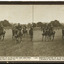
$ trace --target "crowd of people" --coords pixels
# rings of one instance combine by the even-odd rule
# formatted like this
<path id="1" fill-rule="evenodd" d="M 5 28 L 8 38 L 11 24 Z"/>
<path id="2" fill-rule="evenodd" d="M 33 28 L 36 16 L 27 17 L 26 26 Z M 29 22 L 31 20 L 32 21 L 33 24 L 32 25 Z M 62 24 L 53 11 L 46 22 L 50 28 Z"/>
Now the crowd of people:
<path id="1" fill-rule="evenodd" d="M 22 36 L 24 32 L 25 34 L 27 31 L 27 27 L 24 25 L 23 27 L 19 22 L 17 25 L 13 25 L 12 30 L 13 37 L 16 32 L 16 37 Z M 47 24 L 44 28 L 43 26 L 42 32 L 43 30 L 43 34 L 47 32 L 49 32 L 49 33 L 54 31 L 52 23 L 51 25 L 49 25 Z M 33 39 L 33 26 L 30 26 L 29 33 L 31 40 Z M 0 33 L 1 35 L 4 31 L 4 27 L 1 23 L 0 25 Z M 23 33 L 21 32 L 23 29 Z M 15 31 L 15 32 L 14 33 L 14 31 Z"/>

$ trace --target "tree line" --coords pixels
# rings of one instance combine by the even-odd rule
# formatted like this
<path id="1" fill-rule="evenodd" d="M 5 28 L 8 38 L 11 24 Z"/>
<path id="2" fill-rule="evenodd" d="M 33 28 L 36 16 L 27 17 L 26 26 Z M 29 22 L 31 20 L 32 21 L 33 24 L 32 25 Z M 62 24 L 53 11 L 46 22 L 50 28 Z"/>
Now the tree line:
<path id="1" fill-rule="evenodd" d="M 53 27 L 63 27 L 64 25 L 59 22 L 58 20 L 53 20 L 55 21 L 52 21 L 48 23 L 36 22 L 38 23 L 33 23 L 33 27 L 45 27 L 47 25 L 45 24 L 51 25 L 52 23 Z"/>
<path id="2" fill-rule="evenodd" d="M 34 27 L 45 27 L 46 24 L 50 24 L 48 25 L 52 24 L 54 28 L 55 27 L 64 27 L 64 25 L 59 22 L 58 20 L 53 20 L 55 21 L 50 21 L 49 23 L 37 22 L 38 23 L 32 22 L 34 23 L 28 23 L 27 25 L 28 27 L 32 25 Z M 4 27 L 11 27 L 12 26 L 12 22 L 11 24 L 8 20 L 2 20 L 4 21 L 0 21 L 0 25 L 2 23 Z M 25 25 L 25 24 L 24 23 L 24 25 Z"/>

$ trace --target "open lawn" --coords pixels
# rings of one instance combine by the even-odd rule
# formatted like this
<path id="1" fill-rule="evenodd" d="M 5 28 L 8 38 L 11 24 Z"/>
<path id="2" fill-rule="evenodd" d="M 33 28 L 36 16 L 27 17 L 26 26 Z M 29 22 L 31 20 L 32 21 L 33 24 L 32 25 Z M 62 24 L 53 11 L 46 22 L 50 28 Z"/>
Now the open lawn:
<path id="1" fill-rule="evenodd" d="M 5 37 L 4 41 L 0 41 L 0 56 L 64 56 L 64 40 L 62 40 L 62 32 L 60 28 L 60 30 L 56 30 L 55 38 L 54 41 L 50 41 L 48 42 L 42 41 L 42 31 L 38 30 L 34 30 L 33 42 L 30 41 L 29 35 L 25 35 L 27 36 L 23 37 L 23 41 L 20 43 L 16 43 L 15 40 L 12 40 L 12 33 L 11 29 L 7 30 L 6 31 Z"/>

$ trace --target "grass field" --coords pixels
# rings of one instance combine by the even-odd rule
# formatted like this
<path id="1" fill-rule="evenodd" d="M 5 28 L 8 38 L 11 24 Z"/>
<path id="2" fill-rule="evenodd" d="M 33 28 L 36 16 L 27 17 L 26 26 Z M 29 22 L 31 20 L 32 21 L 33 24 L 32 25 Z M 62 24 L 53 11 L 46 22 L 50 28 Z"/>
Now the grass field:
<path id="1" fill-rule="evenodd" d="M 50 41 L 48 42 L 42 41 L 42 31 L 38 30 L 34 31 L 33 42 L 30 41 L 29 35 L 25 37 L 23 37 L 23 41 L 20 43 L 16 43 L 15 40 L 12 40 L 12 31 L 10 30 L 6 30 L 5 40 L 4 41 L 0 41 L 0 56 L 64 56 L 64 40 L 62 40 L 62 35 L 61 30 L 56 30 L 55 39 L 54 41 Z"/>

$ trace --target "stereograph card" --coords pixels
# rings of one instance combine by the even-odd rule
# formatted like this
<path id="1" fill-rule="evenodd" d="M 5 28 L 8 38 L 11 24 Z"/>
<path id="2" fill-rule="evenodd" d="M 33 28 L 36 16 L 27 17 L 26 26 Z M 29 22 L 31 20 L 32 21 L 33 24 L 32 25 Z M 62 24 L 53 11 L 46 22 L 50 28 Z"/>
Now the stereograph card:
<path id="1" fill-rule="evenodd" d="M 49 2 L 51 1 L 44 2 L 46 1 L 39 2 L 35 1 L 37 2 L 31 1 L 31 2 L 15 1 L 17 2 L 13 1 L 8 1 L 6 2 L 0 2 L 0 62 L 18 62 L 16 61 L 20 62 L 35 61 L 33 62 L 38 61 L 44 62 L 48 61 L 47 62 L 51 61 L 55 62 L 53 61 L 64 61 L 64 2 L 59 2 L 54 1 L 52 2 L 53 1 Z"/>

